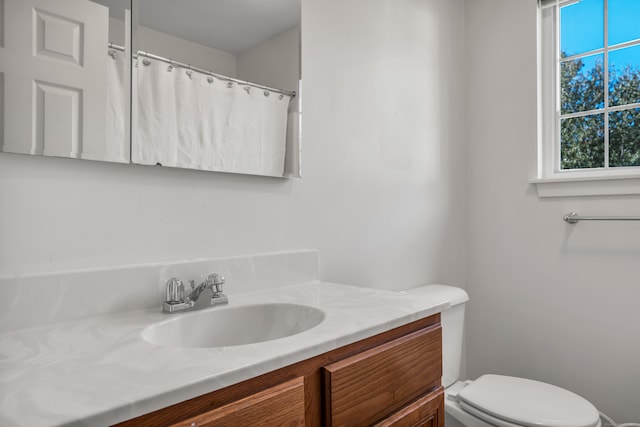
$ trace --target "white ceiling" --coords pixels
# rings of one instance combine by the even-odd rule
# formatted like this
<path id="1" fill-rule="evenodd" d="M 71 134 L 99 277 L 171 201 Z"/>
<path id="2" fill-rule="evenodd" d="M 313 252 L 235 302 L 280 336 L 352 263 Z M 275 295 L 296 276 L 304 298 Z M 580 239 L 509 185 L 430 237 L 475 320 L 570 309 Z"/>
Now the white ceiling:
<path id="1" fill-rule="evenodd" d="M 300 21 L 300 0 L 139 0 L 139 19 L 140 25 L 171 34 L 178 37 L 235 54 L 242 52 L 255 45 L 291 28 L 298 26 Z M 92 0 L 111 7 L 111 16 L 122 19 L 124 6 L 129 0 Z"/>

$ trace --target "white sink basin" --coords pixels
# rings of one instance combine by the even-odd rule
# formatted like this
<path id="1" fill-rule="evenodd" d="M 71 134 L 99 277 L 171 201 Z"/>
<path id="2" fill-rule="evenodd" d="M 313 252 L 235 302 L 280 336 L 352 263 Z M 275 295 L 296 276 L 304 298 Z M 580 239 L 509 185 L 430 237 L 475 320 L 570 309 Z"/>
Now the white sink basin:
<path id="1" fill-rule="evenodd" d="M 185 313 L 176 314 L 171 319 L 148 326 L 142 333 L 144 339 L 150 343 L 165 346 L 191 348 L 220 347 L 235 346 L 256 343 L 287 337 L 309 330 L 323 321 L 325 316 L 323 312 L 316 308 L 302 305 L 279 303 L 235 307 L 218 307 Z"/>

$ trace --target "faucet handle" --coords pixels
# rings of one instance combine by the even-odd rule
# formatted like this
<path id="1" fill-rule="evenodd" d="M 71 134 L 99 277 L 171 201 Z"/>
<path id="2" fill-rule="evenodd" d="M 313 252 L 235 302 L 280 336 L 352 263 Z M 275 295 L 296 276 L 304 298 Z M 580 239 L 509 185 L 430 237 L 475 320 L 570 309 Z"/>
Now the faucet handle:
<path id="1" fill-rule="evenodd" d="M 206 283 L 209 286 L 216 292 L 222 292 L 222 286 L 225 282 L 225 281 L 224 277 L 216 273 L 215 273 L 208 275 Z"/>
<path id="2" fill-rule="evenodd" d="M 180 303 L 184 302 L 184 286 L 182 281 L 174 277 L 168 280 L 166 286 L 166 302 L 170 304 Z"/>

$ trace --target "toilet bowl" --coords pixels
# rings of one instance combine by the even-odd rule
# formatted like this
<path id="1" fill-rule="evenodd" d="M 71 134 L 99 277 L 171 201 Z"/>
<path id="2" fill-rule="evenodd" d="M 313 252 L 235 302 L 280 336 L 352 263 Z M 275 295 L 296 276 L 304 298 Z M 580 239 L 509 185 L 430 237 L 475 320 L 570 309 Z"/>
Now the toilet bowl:
<path id="1" fill-rule="evenodd" d="M 460 381 L 460 371 L 465 305 L 469 298 L 466 292 L 459 288 L 443 285 L 429 285 L 403 291 L 418 298 L 424 298 L 430 301 L 448 301 L 452 306 L 441 313 L 442 332 L 443 372 L 442 383 L 445 388 L 445 427 L 601 427 L 599 412 L 590 402 L 574 393 L 553 385 L 528 379 L 501 375 L 483 375 L 473 381 Z"/>

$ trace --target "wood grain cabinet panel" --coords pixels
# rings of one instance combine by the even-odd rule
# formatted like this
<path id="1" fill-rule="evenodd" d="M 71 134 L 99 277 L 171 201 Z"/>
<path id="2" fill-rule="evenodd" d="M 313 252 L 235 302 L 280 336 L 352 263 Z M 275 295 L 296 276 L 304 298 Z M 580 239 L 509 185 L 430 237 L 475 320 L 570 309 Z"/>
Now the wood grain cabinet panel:
<path id="1" fill-rule="evenodd" d="M 300 377 L 283 384 L 276 386 L 210 411 L 171 425 L 171 427 L 226 427 L 249 426 L 285 426 L 289 427 L 304 426 L 305 413 L 304 396 L 304 379 Z"/>
<path id="2" fill-rule="evenodd" d="M 430 392 L 439 386 L 442 373 L 441 350 L 441 327 L 437 325 L 410 334 L 324 367 L 325 391 L 325 413 L 327 424 L 331 426 L 352 426 L 369 425 L 389 415 L 414 400 Z"/>
<path id="3" fill-rule="evenodd" d="M 444 389 L 441 387 L 435 391 L 429 394 L 404 407 L 394 414 L 375 425 L 377 427 L 444 427 Z"/>

